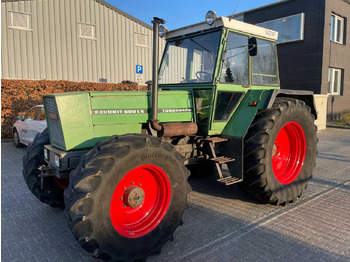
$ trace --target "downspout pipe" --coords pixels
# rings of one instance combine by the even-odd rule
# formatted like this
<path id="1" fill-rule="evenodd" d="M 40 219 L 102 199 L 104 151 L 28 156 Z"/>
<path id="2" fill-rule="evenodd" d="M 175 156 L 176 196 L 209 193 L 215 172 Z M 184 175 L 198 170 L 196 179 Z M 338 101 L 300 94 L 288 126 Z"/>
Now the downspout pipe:
<path id="1" fill-rule="evenodd" d="M 153 24 L 153 54 L 152 75 L 152 115 L 151 124 L 154 129 L 158 131 L 160 131 L 164 128 L 159 124 L 158 117 L 158 76 L 159 54 L 159 25 L 161 24 L 165 24 L 165 20 L 164 20 L 160 18 L 154 17 L 152 22 Z"/>

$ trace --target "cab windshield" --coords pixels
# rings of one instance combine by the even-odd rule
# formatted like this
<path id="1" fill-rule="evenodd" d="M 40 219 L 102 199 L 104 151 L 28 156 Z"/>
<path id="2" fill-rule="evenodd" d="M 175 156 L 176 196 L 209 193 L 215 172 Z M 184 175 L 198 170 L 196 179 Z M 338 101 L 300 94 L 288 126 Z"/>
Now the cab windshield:
<path id="1" fill-rule="evenodd" d="M 159 84 L 204 83 L 212 82 L 219 46 L 221 31 L 216 31 L 208 33 L 181 39 L 168 42 L 165 51 L 159 72 Z"/>

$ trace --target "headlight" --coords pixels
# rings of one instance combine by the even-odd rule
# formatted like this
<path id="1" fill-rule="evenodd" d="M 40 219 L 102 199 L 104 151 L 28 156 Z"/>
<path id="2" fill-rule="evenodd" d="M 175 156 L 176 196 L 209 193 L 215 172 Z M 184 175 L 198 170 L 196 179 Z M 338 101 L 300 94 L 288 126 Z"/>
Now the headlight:
<path id="1" fill-rule="evenodd" d="M 45 147 L 44 150 L 44 158 L 47 160 L 49 160 L 49 154 L 47 149 Z"/>
<path id="2" fill-rule="evenodd" d="M 207 24 L 211 26 L 215 21 L 217 17 L 216 14 L 216 12 L 214 11 L 209 10 L 206 15 L 205 19 L 206 19 Z"/>
<path id="3" fill-rule="evenodd" d="M 159 36 L 163 38 L 164 37 L 165 37 L 167 31 L 168 31 L 166 27 L 162 25 L 160 25 L 159 28 Z"/>
<path id="4" fill-rule="evenodd" d="M 56 167 L 60 168 L 60 157 L 57 155 L 55 155 L 55 163 Z"/>

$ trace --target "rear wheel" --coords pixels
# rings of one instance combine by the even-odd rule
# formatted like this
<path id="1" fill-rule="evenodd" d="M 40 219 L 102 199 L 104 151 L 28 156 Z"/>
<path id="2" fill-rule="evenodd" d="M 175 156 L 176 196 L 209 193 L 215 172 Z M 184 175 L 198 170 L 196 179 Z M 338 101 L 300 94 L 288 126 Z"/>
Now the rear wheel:
<path id="1" fill-rule="evenodd" d="M 112 138 L 96 145 L 90 152 L 83 156 L 77 168 L 71 173 L 69 187 L 65 192 L 66 216 L 69 225 L 74 235 L 83 248 L 96 257 L 113 261 L 127 261 L 142 260 L 155 252 L 160 252 L 161 248 L 172 236 L 178 225 L 182 223 L 182 216 L 187 204 L 187 195 L 190 189 L 187 179 L 190 173 L 183 164 L 184 158 L 174 150 L 173 146 L 157 138 L 146 135 L 126 135 Z"/>
<path id="2" fill-rule="evenodd" d="M 65 180 L 59 180 L 54 177 L 45 177 L 43 181 L 43 186 L 41 186 L 41 178 L 39 177 L 40 173 L 38 167 L 45 164 L 44 157 L 44 145 L 50 144 L 49 137 L 47 128 L 42 133 L 38 133 L 35 137 L 32 143 L 29 144 L 25 155 L 23 158 L 23 168 L 22 173 L 25 181 L 27 185 L 30 190 L 40 201 L 49 205 L 52 207 L 64 207 L 63 193 L 64 187 L 61 187 L 57 181 L 61 183 Z"/>
<path id="3" fill-rule="evenodd" d="M 244 190 L 261 201 L 274 204 L 283 204 L 291 202 L 295 200 L 302 195 L 303 190 L 307 187 L 308 182 L 312 177 L 312 172 L 316 162 L 317 146 L 316 127 L 314 124 L 314 118 L 310 111 L 310 108 L 303 102 L 299 100 L 286 98 L 281 98 L 276 100 L 272 108 L 258 113 L 249 129 L 245 139 L 244 174 L 244 180 L 240 185 Z"/>

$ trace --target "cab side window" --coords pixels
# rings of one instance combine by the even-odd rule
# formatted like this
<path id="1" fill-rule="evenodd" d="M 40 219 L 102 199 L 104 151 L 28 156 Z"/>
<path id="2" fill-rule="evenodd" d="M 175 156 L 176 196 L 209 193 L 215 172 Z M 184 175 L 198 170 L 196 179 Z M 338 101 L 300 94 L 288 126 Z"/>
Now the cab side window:
<path id="1" fill-rule="evenodd" d="M 258 51 L 257 55 L 252 57 L 253 67 L 253 75 L 252 77 L 253 81 L 253 85 L 261 85 L 265 86 L 272 85 L 278 85 L 277 62 L 276 57 L 277 59 L 276 52 L 276 47 L 274 42 L 258 39 Z"/>
<path id="2" fill-rule="evenodd" d="M 207 124 L 209 118 L 211 106 L 210 107 L 211 100 L 212 90 L 200 90 L 196 89 L 198 90 L 194 90 L 194 94 L 196 106 L 197 117 L 200 123 L 203 124 Z"/>
<path id="3" fill-rule="evenodd" d="M 35 120 L 36 112 L 37 112 L 37 108 L 34 108 L 32 109 L 26 113 L 25 118 L 25 120 Z"/>
<path id="4" fill-rule="evenodd" d="M 217 121 L 227 121 L 232 112 L 236 107 L 242 97 L 244 93 L 242 92 L 236 92 L 218 91 L 217 96 L 217 100 L 215 109 L 215 113 L 214 120 Z"/>
<path id="5" fill-rule="evenodd" d="M 221 83 L 245 84 L 249 84 L 249 65 L 248 42 L 248 36 L 241 35 L 234 33 L 229 33 L 226 50 L 221 73 L 220 80 Z"/>

